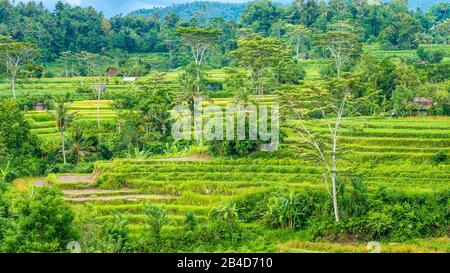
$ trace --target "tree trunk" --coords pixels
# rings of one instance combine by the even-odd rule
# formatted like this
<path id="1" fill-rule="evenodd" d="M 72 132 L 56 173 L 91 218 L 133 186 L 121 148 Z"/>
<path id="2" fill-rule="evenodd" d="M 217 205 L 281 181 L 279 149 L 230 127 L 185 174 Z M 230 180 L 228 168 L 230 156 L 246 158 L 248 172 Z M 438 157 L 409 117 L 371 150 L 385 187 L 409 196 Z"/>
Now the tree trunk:
<path id="1" fill-rule="evenodd" d="M 335 221 L 338 222 L 339 222 L 339 215 L 337 199 L 337 195 L 336 178 L 336 173 L 332 173 L 331 175 L 332 189 L 332 193 L 333 209 L 335 217 Z M 334 169 L 333 171 L 335 171 Z"/>
<path id="2" fill-rule="evenodd" d="M 11 84 L 13 96 L 14 99 L 16 99 L 16 77 L 17 76 L 13 75 L 11 81 L 12 81 Z"/>
<path id="3" fill-rule="evenodd" d="M 200 64 L 197 64 L 196 67 L 196 74 L 197 90 L 197 96 L 200 92 L 200 80 L 201 82 L 200 73 Z"/>
<path id="4" fill-rule="evenodd" d="M 61 131 L 62 145 L 62 147 L 63 161 L 65 165 L 67 163 L 66 158 L 65 146 L 65 142 L 64 131 Z"/>
<path id="5" fill-rule="evenodd" d="M 101 92 L 99 87 L 98 92 L 98 103 L 97 107 L 98 113 L 98 128 L 102 127 L 101 126 L 100 121 L 101 117 L 100 114 L 101 116 L 100 111 L 100 104 Z"/>
<path id="6" fill-rule="evenodd" d="M 336 179 L 337 171 L 337 159 L 336 155 L 337 149 L 337 140 L 338 136 L 336 131 L 335 130 L 333 135 L 332 158 L 332 168 L 331 173 L 332 193 L 333 209 L 335 217 L 336 222 L 339 222 L 339 214 L 338 207 Z M 339 120 L 335 121 L 339 123 Z"/>
<path id="7" fill-rule="evenodd" d="M 169 57 L 170 67 L 172 70 L 173 66 L 173 53 L 171 49 L 172 48 L 169 48 L 168 53 L 169 53 Z"/>

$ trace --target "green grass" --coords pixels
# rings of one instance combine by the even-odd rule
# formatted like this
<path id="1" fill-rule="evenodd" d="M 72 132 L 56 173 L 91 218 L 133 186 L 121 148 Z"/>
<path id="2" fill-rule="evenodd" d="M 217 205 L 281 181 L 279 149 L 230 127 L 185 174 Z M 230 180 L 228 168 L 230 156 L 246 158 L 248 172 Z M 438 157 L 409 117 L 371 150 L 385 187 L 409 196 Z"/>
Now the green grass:
<path id="1" fill-rule="evenodd" d="M 119 193 L 105 192 L 96 195 L 85 194 L 98 200 L 71 203 L 76 209 L 92 202 L 99 213 L 99 220 L 106 221 L 111 218 L 112 212 L 121 212 L 130 222 L 130 228 L 134 234 L 142 231 L 143 203 L 152 203 L 163 207 L 169 213 L 170 223 L 166 228 L 166 232 L 181 227 L 186 211 L 194 212 L 201 224 L 206 223 L 211 209 L 228 201 L 262 189 L 280 190 L 285 189 L 324 189 L 320 168 L 300 157 L 290 156 L 275 158 L 250 156 L 242 158 L 215 158 L 205 161 L 157 161 L 153 159 L 118 160 L 96 163 L 97 182 L 93 183 L 60 181 L 53 174 L 46 178 L 61 190 L 106 189 L 127 189 L 139 194 L 156 195 L 146 201 L 127 199 L 125 193 L 122 199 L 106 200 L 99 197 L 123 195 Z M 450 155 L 450 118 L 407 118 L 385 119 L 369 117 L 360 117 L 346 121 L 342 126 L 350 128 L 340 139 L 344 152 L 339 165 L 341 178 L 349 178 L 350 171 L 362 176 L 370 191 L 377 189 L 382 186 L 398 191 L 416 193 L 428 193 L 450 189 L 450 160 L 436 166 L 432 161 L 433 155 L 442 150 Z M 264 242 L 260 240 L 255 240 L 255 248 L 264 251 L 322 251 L 327 248 L 334 252 L 345 252 L 352 248 L 361 250 L 364 246 L 315 244 L 297 240 L 296 235 L 280 231 L 262 230 L 260 223 L 243 227 L 260 230 L 262 238 L 267 233 L 276 233 L 276 241 Z M 67 78 L 35 79 L 18 84 L 19 96 L 26 94 L 44 94 L 64 92 L 76 92 L 77 81 L 82 81 L 89 85 L 94 85 L 98 79 L 90 77 L 77 78 Z M 59 143 L 60 137 L 50 111 L 27 111 L 25 115 L 34 133 L 45 142 Z M 70 104 L 70 112 L 77 112 L 75 123 L 96 126 L 97 118 L 97 100 L 80 100 Z M 396 247 L 391 247 L 389 251 L 449 251 L 445 240 L 435 239 L 423 239 Z M 382 51 L 376 44 L 363 48 L 366 52 L 378 58 L 388 57 L 393 59 L 415 55 L 415 51 Z M 306 81 L 320 80 L 320 70 L 325 60 L 313 59 L 303 62 L 308 73 Z M 110 100 L 101 100 L 100 107 L 102 122 L 114 123 L 117 114 L 112 108 Z M 281 148 L 291 151 L 302 144 L 302 138 L 290 131 Z M 129 86 L 120 80 L 116 83 L 111 81 L 106 88 L 112 92 L 124 92 Z M 326 136 L 328 131 L 324 122 L 316 121 L 311 124 L 313 132 Z M 226 77 L 224 70 L 209 71 L 209 78 L 223 82 Z M 176 87 L 177 72 L 169 72 L 164 79 L 168 86 Z M 233 98 L 215 98 L 212 103 L 223 107 L 233 102 Z M 0 96 L 9 96 L 9 85 L 4 83 L 0 85 Z M 274 104 L 275 96 L 262 96 L 261 103 Z M 157 198 L 164 195 L 169 198 Z"/>
<path id="2" fill-rule="evenodd" d="M 268 189 L 272 191 L 310 189 L 325 191 L 320 169 L 301 157 L 264 158 L 252 157 L 241 158 L 215 158 L 204 161 L 161 161 L 154 158 L 140 159 L 120 159 L 96 163 L 97 183 L 63 183 L 54 175 L 46 178 L 62 190 L 79 189 L 131 190 L 133 193 L 104 192 L 97 194 L 83 194 L 79 196 L 95 198 L 90 201 L 69 201 L 76 209 L 88 203 L 93 204 L 98 212 L 99 221 L 106 221 L 111 218 L 113 212 L 121 212 L 129 222 L 130 231 L 135 235 L 141 232 L 145 218 L 143 209 L 144 203 L 151 203 L 162 207 L 168 212 L 169 224 L 164 227 L 163 233 L 181 228 L 184 224 L 184 214 L 189 211 L 196 215 L 201 225 L 207 224 L 210 210 L 215 207 L 234 199 L 259 190 Z M 380 119 L 363 117 L 349 120 L 343 126 L 355 125 L 361 129 L 357 131 L 350 131 L 340 139 L 347 152 L 343 154 L 339 165 L 341 178 L 345 180 L 352 170 L 352 175 L 361 174 L 370 193 L 382 186 L 395 191 L 417 194 L 422 193 L 426 194 L 449 189 L 450 177 L 450 161 L 435 165 L 430 158 L 439 150 L 450 152 L 450 118 L 414 118 Z M 365 245 L 354 243 L 347 244 L 311 242 L 297 233 L 267 230 L 260 223 L 242 224 L 244 230 L 250 229 L 264 237 L 269 233 L 276 233 L 270 241 L 263 242 L 258 239 L 254 242 L 254 250 L 290 252 L 365 252 Z M 383 243 L 383 252 L 449 252 L 444 238 L 433 238 L 416 240 L 399 244 Z M 287 150 L 301 144 L 301 139 L 291 133 L 284 145 Z M 128 194 L 148 195 L 152 197 L 145 200 L 135 200 L 127 198 Z M 317 133 L 325 129 L 323 122 L 315 122 L 312 126 Z M 89 102 L 78 102 L 72 106 L 78 110 L 87 106 Z M 111 200 L 100 199 L 109 196 L 122 198 Z M 102 110 L 108 110 L 108 103 L 104 101 Z M 34 128 L 35 132 L 43 133 L 40 128 Z M 52 125 L 48 120 L 38 122 Z"/>

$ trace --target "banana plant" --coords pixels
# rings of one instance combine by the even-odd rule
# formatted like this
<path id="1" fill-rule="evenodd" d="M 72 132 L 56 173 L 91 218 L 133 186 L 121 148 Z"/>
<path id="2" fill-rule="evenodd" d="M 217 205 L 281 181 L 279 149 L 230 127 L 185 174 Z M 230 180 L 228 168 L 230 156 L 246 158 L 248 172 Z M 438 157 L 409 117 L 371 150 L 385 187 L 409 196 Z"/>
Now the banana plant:
<path id="1" fill-rule="evenodd" d="M 0 191 L 3 191 L 6 185 L 6 181 L 7 177 L 11 172 L 10 166 L 10 162 L 9 160 L 4 168 L 0 168 Z"/>
<path id="2" fill-rule="evenodd" d="M 6 178 L 7 176 L 10 172 L 10 163 L 9 160 L 4 168 L 0 168 L 0 182 L 6 182 Z"/>

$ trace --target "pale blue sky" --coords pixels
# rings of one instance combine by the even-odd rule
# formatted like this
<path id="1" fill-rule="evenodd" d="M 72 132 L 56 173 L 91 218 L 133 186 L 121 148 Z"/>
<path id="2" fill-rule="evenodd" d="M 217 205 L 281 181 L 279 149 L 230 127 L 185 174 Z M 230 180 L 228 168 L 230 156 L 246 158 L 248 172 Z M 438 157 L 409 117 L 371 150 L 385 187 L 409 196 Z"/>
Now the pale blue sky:
<path id="1" fill-rule="evenodd" d="M 121 13 L 126 14 L 134 10 L 142 8 L 150 8 L 156 6 L 163 6 L 178 3 L 183 3 L 197 1 L 195 0 L 64 0 L 62 1 L 77 5 L 86 6 L 90 5 L 101 11 L 108 17 L 110 17 Z M 417 6 L 421 6 L 425 9 L 436 3 L 443 2 L 450 2 L 450 0 L 409 0 L 410 8 L 415 9 Z M 34 0 L 37 1 L 41 1 L 51 10 L 53 10 L 55 3 L 59 0 Z M 211 0 L 209 1 L 236 3 L 248 2 L 250 0 Z M 292 0 L 274 0 L 275 2 L 288 3 L 294 2 Z M 15 0 L 25 2 L 29 0 Z M 387 1 L 389 0 L 382 0 Z"/>
<path id="2" fill-rule="evenodd" d="M 162 6 L 169 5 L 177 3 L 194 2 L 196 0 L 63 0 L 63 2 L 67 2 L 71 4 L 86 6 L 90 5 L 97 9 L 102 11 L 107 17 L 113 16 L 121 13 L 126 14 L 134 10 L 142 8 L 150 8 L 156 6 Z M 53 10 L 55 3 L 59 0 L 40 0 L 51 10 Z M 248 0 L 213 0 L 219 2 L 228 2 L 237 3 L 248 2 Z M 24 3 L 28 0 L 23 0 Z M 37 2 L 38 0 L 34 0 Z"/>

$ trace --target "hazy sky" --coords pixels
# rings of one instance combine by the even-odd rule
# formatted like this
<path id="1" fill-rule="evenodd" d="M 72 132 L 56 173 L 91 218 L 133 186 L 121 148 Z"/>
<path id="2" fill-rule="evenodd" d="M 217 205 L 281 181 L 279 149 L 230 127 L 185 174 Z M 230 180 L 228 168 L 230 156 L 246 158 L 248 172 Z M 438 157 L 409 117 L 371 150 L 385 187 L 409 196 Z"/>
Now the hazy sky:
<path id="1" fill-rule="evenodd" d="M 99 10 L 103 12 L 105 16 L 110 17 L 119 14 L 126 14 L 134 10 L 142 8 L 150 8 L 156 6 L 163 6 L 178 3 L 192 2 L 196 0 L 62 0 L 75 5 L 88 6 L 90 5 Z M 418 6 L 422 6 L 425 8 L 427 8 L 433 4 L 440 2 L 450 2 L 450 0 L 409 0 L 410 7 L 414 9 Z M 55 4 L 58 0 L 34 0 L 37 1 L 41 1 L 51 10 L 53 10 Z M 238 3 L 247 2 L 250 0 L 211 0 L 209 1 L 225 2 L 229 2 Z M 275 2 L 288 3 L 293 2 L 293 0 L 274 0 Z M 29 0 L 27 0 L 15 0 L 25 2 Z"/>
<path id="2" fill-rule="evenodd" d="M 97 9 L 101 11 L 108 17 L 110 17 L 121 13 L 126 14 L 134 10 L 142 8 L 150 8 L 156 6 L 163 6 L 178 3 L 192 2 L 196 0 L 63 0 L 63 2 L 67 2 L 74 5 L 88 6 L 90 5 Z M 59 0 L 40 0 L 51 10 L 53 10 L 55 3 Z M 248 0 L 213 0 L 219 2 L 230 2 L 237 3 L 248 2 Z M 24 3 L 27 0 L 23 0 Z"/>

